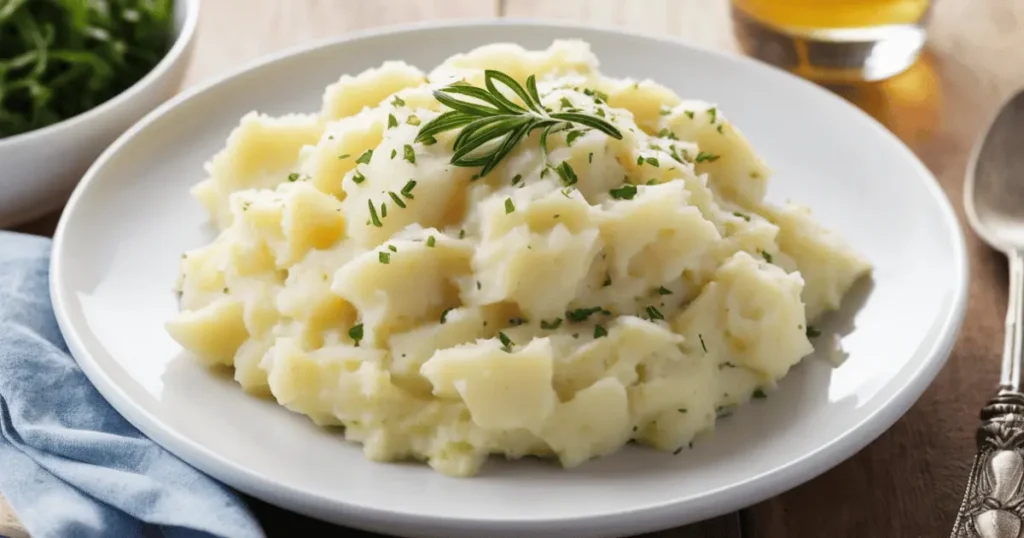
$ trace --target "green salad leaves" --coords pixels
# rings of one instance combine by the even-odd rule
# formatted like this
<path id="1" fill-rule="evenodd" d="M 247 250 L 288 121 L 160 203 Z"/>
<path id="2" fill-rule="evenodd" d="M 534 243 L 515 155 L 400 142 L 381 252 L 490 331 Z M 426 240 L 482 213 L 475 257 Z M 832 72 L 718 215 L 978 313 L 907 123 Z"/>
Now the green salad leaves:
<path id="1" fill-rule="evenodd" d="M 116 96 L 147 74 L 164 56 L 173 42 L 173 0 L 0 0 L 0 138 L 38 129 L 82 113 Z"/>

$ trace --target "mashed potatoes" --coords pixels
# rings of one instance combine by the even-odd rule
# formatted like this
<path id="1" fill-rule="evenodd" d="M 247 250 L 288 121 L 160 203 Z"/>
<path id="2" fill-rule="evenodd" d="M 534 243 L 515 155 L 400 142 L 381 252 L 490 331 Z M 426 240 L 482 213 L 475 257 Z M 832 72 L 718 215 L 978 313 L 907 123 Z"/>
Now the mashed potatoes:
<path id="1" fill-rule="evenodd" d="M 797 206 L 775 206 L 763 201 L 770 172 L 724 113 L 708 103 L 682 99 L 658 83 L 602 77 L 587 43 L 560 40 L 541 52 L 500 43 L 452 57 L 429 74 L 392 61 L 327 87 L 320 113 L 277 117 L 249 113 L 207 167 L 208 177 L 192 189 L 221 231 L 209 245 L 183 254 L 180 273 L 181 313 L 166 325 L 172 337 L 206 364 L 229 366 L 245 391 L 270 398 L 321 425 L 340 425 L 372 460 L 420 459 L 448 475 L 474 475 L 489 455 L 556 457 L 566 467 L 615 451 L 631 440 L 671 452 L 687 446 L 697 434 L 712 430 L 719 415 L 768 390 L 811 350 L 809 321 L 836 307 L 854 281 L 871 270 L 869 264 Z M 550 134 L 543 152 L 536 130 L 484 178 L 478 168 L 452 165 L 454 129 L 424 143 L 416 141 L 420 129 L 447 109 L 431 92 L 460 80 L 482 87 L 484 69 L 498 69 L 521 82 L 535 74 L 542 102 L 550 110 L 576 110 L 604 118 L 618 128 L 622 139 L 579 126 Z"/>

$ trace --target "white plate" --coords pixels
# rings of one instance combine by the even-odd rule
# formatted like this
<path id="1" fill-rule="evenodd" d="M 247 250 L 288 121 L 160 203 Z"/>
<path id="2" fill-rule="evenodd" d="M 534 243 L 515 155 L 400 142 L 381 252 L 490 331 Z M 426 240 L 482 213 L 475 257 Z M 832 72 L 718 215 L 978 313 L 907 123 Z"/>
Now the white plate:
<path id="1" fill-rule="evenodd" d="M 51 281 L 54 306 L 69 347 L 95 385 L 120 412 L 152 438 L 198 468 L 243 491 L 299 512 L 343 524 L 408 536 L 610 536 L 644 532 L 692 522 L 758 502 L 820 474 L 865 446 L 898 419 L 929 385 L 949 354 L 964 312 L 968 271 L 962 234 L 951 206 L 926 168 L 890 132 L 841 99 L 813 85 L 750 60 L 724 56 L 665 40 L 589 28 L 521 22 L 478 22 L 369 33 L 278 56 L 169 101 L 125 134 L 95 163 L 73 195 L 55 236 Z M 373 463 L 364 460 L 360 448 L 271 403 L 245 395 L 232 380 L 214 376 L 194 364 L 164 331 L 163 323 L 177 310 L 173 287 L 180 253 L 212 239 L 203 211 L 186 190 L 203 175 L 202 163 L 220 148 L 242 114 L 255 109 L 273 114 L 317 110 L 323 88 L 343 73 L 354 73 L 396 57 L 428 69 L 452 54 L 493 41 L 512 41 L 538 49 L 563 36 L 589 40 L 607 73 L 616 76 L 653 77 L 683 95 L 718 102 L 775 170 L 769 196 L 804 201 L 876 265 L 874 285 L 861 286 L 827 330 L 839 330 L 850 358 L 836 370 L 818 358 L 808 358 L 781 383 L 781 391 L 724 419 L 713 437 L 676 456 L 636 447 L 569 471 L 534 460 L 489 463 L 477 479 L 449 479 L 422 465 Z"/>

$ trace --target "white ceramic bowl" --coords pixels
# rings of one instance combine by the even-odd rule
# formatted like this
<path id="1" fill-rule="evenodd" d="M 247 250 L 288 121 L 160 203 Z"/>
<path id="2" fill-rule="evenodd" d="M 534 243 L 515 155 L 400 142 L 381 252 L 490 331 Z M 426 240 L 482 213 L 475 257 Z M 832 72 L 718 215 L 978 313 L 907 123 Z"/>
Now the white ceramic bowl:
<path id="1" fill-rule="evenodd" d="M 0 228 L 16 225 L 51 212 L 63 205 L 82 174 L 105 148 L 129 127 L 176 92 L 184 74 L 191 51 L 199 13 L 199 0 L 175 0 L 175 41 L 163 59 L 145 76 L 120 94 L 94 108 L 55 124 L 0 140 Z"/>

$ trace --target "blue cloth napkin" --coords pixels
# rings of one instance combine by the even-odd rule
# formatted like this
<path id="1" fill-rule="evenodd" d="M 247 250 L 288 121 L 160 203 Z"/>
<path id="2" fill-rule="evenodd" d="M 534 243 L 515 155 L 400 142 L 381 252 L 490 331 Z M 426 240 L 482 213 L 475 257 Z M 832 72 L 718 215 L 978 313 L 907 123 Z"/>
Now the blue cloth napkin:
<path id="1" fill-rule="evenodd" d="M 33 538 L 60 538 L 165 536 L 175 538 L 214 537 L 262 537 L 263 533 L 243 502 L 228 489 L 194 469 L 152 442 L 117 413 L 90 383 L 66 348 L 52 311 L 48 285 L 49 239 L 0 231 L 0 488 Z"/>

